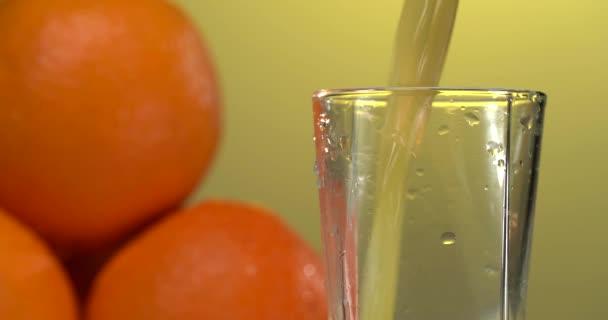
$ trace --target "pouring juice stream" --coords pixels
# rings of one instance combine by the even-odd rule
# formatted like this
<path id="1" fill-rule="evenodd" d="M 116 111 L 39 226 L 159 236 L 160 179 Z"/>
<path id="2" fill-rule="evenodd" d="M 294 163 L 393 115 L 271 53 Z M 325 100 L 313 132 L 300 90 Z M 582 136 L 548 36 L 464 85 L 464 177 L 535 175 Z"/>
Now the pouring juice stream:
<path id="1" fill-rule="evenodd" d="M 390 319 L 394 316 L 400 254 L 401 230 L 406 202 L 400 200 L 407 191 L 408 165 L 423 132 L 430 109 L 429 102 L 415 97 L 394 97 L 387 109 L 386 123 L 383 129 L 386 136 L 398 138 L 381 143 L 379 159 L 377 201 L 370 237 L 365 268 L 362 279 L 359 303 L 359 319 L 379 320 Z M 390 82 L 390 86 L 437 86 L 441 75 L 447 52 L 457 11 L 458 0 L 405 0 L 397 32 L 394 55 L 394 63 Z"/>

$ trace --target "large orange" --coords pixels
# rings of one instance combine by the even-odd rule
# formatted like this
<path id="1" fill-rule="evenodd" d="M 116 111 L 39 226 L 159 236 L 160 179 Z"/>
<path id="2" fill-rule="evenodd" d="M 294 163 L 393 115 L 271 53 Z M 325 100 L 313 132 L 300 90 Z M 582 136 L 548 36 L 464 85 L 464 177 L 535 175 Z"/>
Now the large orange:
<path id="1" fill-rule="evenodd" d="M 36 235 L 0 209 L 0 319 L 13 320 L 77 320 L 77 308 L 73 294 L 64 272 L 56 259 Z"/>
<path id="2" fill-rule="evenodd" d="M 160 212 L 176 205 L 190 193 L 207 171 L 214 156 L 220 132 L 218 90 L 210 56 L 194 26 L 180 10 L 162 0 L 107 0 L 85 1 L 59 0 L 20 0 L 0 2 L 0 125 L 0 203 L 55 244 L 82 249 L 105 245 Z"/>
<path id="3" fill-rule="evenodd" d="M 207 201 L 195 207 L 183 210 L 167 217 L 163 221 L 149 229 L 119 252 L 100 273 L 90 293 L 86 320 L 197 320 L 201 319 L 228 320 L 326 320 L 327 314 L 322 265 L 318 256 L 292 231 L 272 213 L 264 209 L 240 203 L 220 201 Z"/>

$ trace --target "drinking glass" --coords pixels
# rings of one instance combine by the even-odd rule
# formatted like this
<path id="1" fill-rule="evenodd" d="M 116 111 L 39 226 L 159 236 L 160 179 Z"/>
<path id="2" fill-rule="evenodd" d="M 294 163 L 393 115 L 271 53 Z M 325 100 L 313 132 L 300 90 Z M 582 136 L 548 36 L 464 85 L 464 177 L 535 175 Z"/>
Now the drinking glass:
<path id="1" fill-rule="evenodd" d="M 316 92 L 313 97 L 316 160 L 315 165 L 318 181 L 330 319 L 335 320 L 522 320 L 524 315 L 543 116 L 546 98 L 542 92 L 525 90 L 427 87 L 423 88 L 385 88 L 326 90 Z"/>

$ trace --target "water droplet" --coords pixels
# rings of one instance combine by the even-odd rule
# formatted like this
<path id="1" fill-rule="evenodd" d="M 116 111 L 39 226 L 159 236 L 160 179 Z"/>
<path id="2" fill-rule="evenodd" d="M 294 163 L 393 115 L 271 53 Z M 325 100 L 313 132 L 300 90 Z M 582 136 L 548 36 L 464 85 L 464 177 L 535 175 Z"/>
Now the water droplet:
<path id="1" fill-rule="evenodd" d="M 326 130 L 330 123 L 330 119 L 328 118 L 327 114 L 323 113 L 319 115 L 319 127 L 322 132 Z"/>
<path id="2" fill-rule="evenodd" d="M 424 169 L 420 168 L 416 170 L 416 175 L 419 176 L 424 176 Z"/>
<path id="3" fill-rule="evenodd" d="M 523 116 L 520 120 L 520 124 L 525 128 L 529 130 L 532 129 L 533 123 L 533 118 L 529 115 L 525 115 L 527 116 Z"/>
<path id="4" fill-rule="evenodd" d="M 449 133 L 449 127 L 447 125 L 443 125 L 439 127 L 438 132 L 439 135 L 445 135 Z"/>
<path id="5" fill-rule="evenodd" d="M 349 140 L 347 136 L 341 136 L 339 139 L 339 144 L 340 148 L 344 151 L 346 151 L 348 150 Z"/>
<path id="6" fill-rule="evenodd" d="M 522 161 L 524 160 L 520 160 L 519 163 L 520 167 L 523 167 L 524 162 Z"/>
<path id="7" fill-rule="evenodd" d="M 330 158 L 332 161 L 336 161 L 338 158 L 338 152 L 336 150 L 332 150 L 329 152 Z"/>
<path id="8" fill-rule="evenodd" d="M 334 237 L 338 235 L 338 228 L 337 226 L 333 226 L 335 227 L 331 228 L 330 232 L 330 236 Z"/>
<path id="9" fill-rule="evenodd" d="M 316 177 L 316 184 L 318 189 L 320 189 L 322 186 L 322 180 L 319 174 L 319 168 L 318 163 L 315 159 L 313 167 L 313 171 Z"/>
<path id="10" fill-rule="evenodd" d="M 467 112 L 464 116 L 465 120 L 467 121 L 468 125 L 472 127 L 480 124 L 480 119 L 472 112 Z"/>
<path id="11" fill-rule="evenodd" d="M 325 154 L 329 153 L 329 148 L 328 147 L 324 147 L 323 151 Z"/>
<path id="12" fill-rule="evenodd" d="M 466 109 L 466 107 L 465 106 L 461 106 L 460 109 L 461 111 L 465 111 Z"/>
<path id="13" fill-rule="evenodd" d="M 456 243 L 456 235 L 452 232 L 445 232 L 441 235 L 440 239 L 442 244 L 445 245 L 452 245 Z"/>
<path id="14" fill-rule="evenodd" d="M 500 159 L 499 161 L 498 159 L 497 166 L 500 168 L 504 168 L 505 166 L 505 161 L 502 159 Z"/>
<path id="15" fill-rule="evenodd" d="M 432 189 L 431 185 L 426 185 L 421 188 L 421 192 L 426 193 L 431 191 Z"/>
<path id="16" fill-rule="evenodd" d="M 485 190 L 483 191 L 488 191 L 489 189 L 488 185 L 485 185 L 483 189 Z"/>
<path id="17" fill-rule="evenodd" d="M 449 102 L 452 103 L 454 102 L 454 99 L 449 99 Z"/>
<path id="18" fill-rule="evenodd" d="M 492 112 L 497 112 L 499 109 L 498 105 L 494 104 L 495 103 L 491 103 L 487 105 L 486 104 L 486 108 L 490 110 Z"/>
<path id="19" fill-rule="evenodd" d="M 490 155 L 495 156 L 496 156 L 504 151 L 504 148 L 502 144 L 498 142 L 493 141 L 489 141 L 486 145 L 486 150 Z"/>
<path id="20" fill-rule="evenodd" d="M 528 281 L 526 280 L 522 280 L 521 284 L 521 288 L 524 290 L 527 289 L 528 285 Z"/>
<path id="21" fill-rule="evenodd" d="M 542 95 L 536 94 L 532 97 L 532 101 L 536 103 L 540 104 L 544 102 L 544 99 Z"/>
<path id="22" fill-rule="evenodd" d="M 407 199 L 412 200 L 416 199 L 417 195 L 418 197 L 419 190 L 416 188 L 411 188 L 413 189 L 409 189 L 406 195 Z"/>
<path id="23" fill-rule="evenodd" d="M 489 276 L 495 276 L 499 274 L 499 270 L 496 268 L 490 265 L 486 265 L 484 268 L 484 273 L 485 273 Z"/>
<path id="24" fill-rule="evenodd" d="M 402 134 L 398 131 L 391 134 L 391 138 L 398 144 L 402 146 L 404 146 L 406 145 L 405 140 Z"/>
<path id="25" fill-rule="evenodd" d="M 316 142 L 316 137 L 313 136 L 313 142 Z"/>

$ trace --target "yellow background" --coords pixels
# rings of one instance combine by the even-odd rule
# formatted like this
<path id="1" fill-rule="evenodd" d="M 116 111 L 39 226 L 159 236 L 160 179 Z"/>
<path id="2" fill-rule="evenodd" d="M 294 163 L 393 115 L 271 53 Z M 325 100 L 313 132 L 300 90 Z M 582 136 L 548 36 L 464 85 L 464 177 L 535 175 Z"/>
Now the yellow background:
<path id="1" fill-rule="evenodd" d="M 511 0 L 507 1 L 463 0 L 461 4 L 442 84 L 448 86 L 513 87 L 542 90 L 550 96 L 546 118 L 529 293 L 529 319 L 573 320 L 608 319 L 608 196 L 604 193 L 608 169 L 607 133 L 608 99 L 608 1 Z M 222 149 L 211 174 L 195 198 L 220 197 L 254 201 L 275 209 L 315 247 L 320 248 L 317 197 L 313 171 L 312 119 L 310 96 L 313 90 L 323 88 L 384 85 L 387 80 L 394 34 L 403 0 L 318 0 L 296 1 L 274 0 L 181 0 L 203 32 L 215 56 L 225 100 L 225 128 Z"/>

